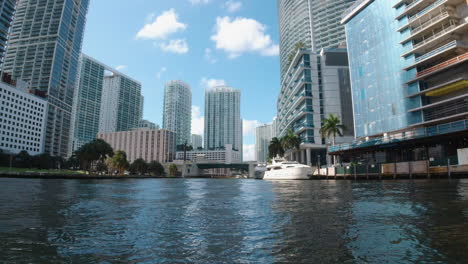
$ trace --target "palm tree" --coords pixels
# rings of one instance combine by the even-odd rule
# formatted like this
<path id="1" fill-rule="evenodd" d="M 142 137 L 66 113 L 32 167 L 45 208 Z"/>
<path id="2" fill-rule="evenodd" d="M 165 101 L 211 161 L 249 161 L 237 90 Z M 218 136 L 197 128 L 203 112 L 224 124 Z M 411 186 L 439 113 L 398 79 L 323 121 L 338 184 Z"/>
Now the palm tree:
<path id="1" fill-rule="evenodd" d="M 300 147 L 301 141 L 300 137 L 297 136 L 292 129 L 289 129 L 286 135 L 282 138 L 281 139 L 281 143 L 283 147 L 283 149 L 287 151 L 288 150 L 299 149 Z"/>
<path id="2" fill-rule="evenodd" d="M 320 130 L 321 135 L 325 138 L 329 138 L 332 137 L 332 145 L 335 145 L 336 141 L 336 135 L 343 136 L 343 131 L 346 129 L 344 125 L 342 125 L 340 119 L 332 114 L 330 114 L 328 118 L 323 119 L 323 124 Z M 333 156 L 333 164 L 336 164 L 336 158 L 337 157 Z"/>
<path id="3" fill-rule="evenodd" d="M 274 137 L 270 142 L 268 149 L 269 151 L 269 157 L 272 158 L 278 156 L 282 157 L 283 156 L 285 152 L 281 143 L 281 140 L 276 137 Z"/>
<path id="4" fill-rule="evenodd" d="M 120 150 L 116 152 L 112 158 L 109 158 L 109 162 L 108 162 L 111 168 L 118 171 L 120 175 L 123 175 L 124 171 L 129 167 L 129 164 L 127 160 L 127 156 L 125 152 Z"/>
<path id="5" fill-rule="evenodd" d="M 335 145 L 336 139 L 336 135 L 343 136 L 343 131 L 346 129 L 344 125 L 342 125 L 340 119 L 332 114 L 330 114 L 328 118 L 323 119 L 323 124 L 320 130 L 321 135 L 325 138 L 329 138 L 332 137 L 332 145 Z"/>

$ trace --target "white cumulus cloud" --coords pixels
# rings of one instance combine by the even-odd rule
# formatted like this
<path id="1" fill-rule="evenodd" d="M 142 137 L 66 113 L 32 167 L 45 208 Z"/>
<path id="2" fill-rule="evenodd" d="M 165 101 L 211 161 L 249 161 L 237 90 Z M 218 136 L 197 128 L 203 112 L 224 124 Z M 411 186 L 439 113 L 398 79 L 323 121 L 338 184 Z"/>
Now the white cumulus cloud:
<path id="1" fill-rule="evenodd" d="M 212 88 L 218 86 L 226 85 L 226 81 L 222 79 L 211 79 L 204 77 L 200 81 L 202 88 Z"/>
<path id="2" fill-rule="evenodd" d="M 254 161 L 256 160 L 255 149 L 255 144 L 244 144 L 243 147 L 243 161 Z"/>
<path id="3" fill-rule="evenodd" d="M 192 118 L 191 133 L 194 134 L 203 135 L 204 133 L 204 117 L 201 113 L 200 107 L 195 105 L 193 105 L 192 108 Z"/>
<path id="4" fill-rule="evenodd" d="M 251 135 L 255 135 L 256 128 L 262 125 L 262 123 L 256 120 L 243 120 L 243 134 L 244 136 Z"/>
<path id="5" fill-rule="evenodd" d="M 119 65 L 115 67 L 116 70 L 121 71 L 127 68 L 127 65 Z"/>
<path id="6" fill-rule="evenodd" d="M 242 2 L 239 1 L 229 0 L 225 2 L 224 6 L 227 10 L 229 12 L 235 12 L 239 10 L 242 6 Z"/>
<path id="7" fill-rule="evenodd" d="M 165 11 L 160 15 L 156 17 L 153 22 L 146 24 L 137 34 L 137 39 L 163 39 L 174 33 L 187 29 L 187 25 L 183 23 L 178 20 L 178 15 L 173 8 L 169 10 Z"/>
<path id="8" fill-rule="evenodd" d="M 216 48 L 223 50 L 228 53 L 229 58 L 234 58 L 239 56 L 243 53 L 249 52 L 258 53 L 264 56 L 275 56 L 279 54 L 279 46 L 272 41 L 270 35 L 266 34 L 266 26 L 262 24 L 254 19 L 240 17 L 233 19 L 229 17 L 218 17 L 216 20 L 215 34 L 211 36 L 211 40 L 215 42 Z"/>
<path id="9" fill-rule="evenodd" d="M 189 51 L 189 47 L 185 39 L 176 39 L 174 40 L 170 40 L 169 42 L 160 44 L 160 48 L 164 51 L 174 53 L 180 54 L 184 54 L 188 52 Z"/>

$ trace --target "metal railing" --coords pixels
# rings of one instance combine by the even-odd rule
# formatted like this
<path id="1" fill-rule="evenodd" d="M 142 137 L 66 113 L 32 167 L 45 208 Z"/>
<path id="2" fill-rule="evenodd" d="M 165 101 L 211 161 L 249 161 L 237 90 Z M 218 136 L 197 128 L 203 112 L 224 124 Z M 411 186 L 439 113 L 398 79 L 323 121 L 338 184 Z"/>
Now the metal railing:
<path id="1" fill-rule="evenodd" d="M 468 59 L 468 52 L 467 52 L 463 54 L 454 58 L 453 58 L 441 63 L 434 66 L 426 69 L 417 73 L 416 77 L 418 77 L 418 78 L 433 72 L 438 70 L 443 69 L 449 66 L 457 63 L 461 61 L 466 60 Z"/>
<path id="2" fill-rule="evenodd" d="M 440 125 L 430 127 L 414 129 L 403 133 L 399 133 L 397 136 L 393 135 L 388 137 L 382 137 L 374 138 L 370 140 L 366 141 L 362 141 L 356 140 L 352 143 L 349 143 L 331 146 L 327 149 L 330 153 L 334 152 L 360 148 L 373 146 L 394 143 L 400 142 L 402 141 L 415 139 L 433 136 L 456 132 L 463 131 L 468 129 L 468 119 L 463 120 Z"/>
<path id="3" fill-rule="evenodd" d="M 416 49 L 426 44 L 450 31 L 458 26 L 458 24 L 453 24 L 446 28 L 445 28 L 437 33 L 436 33 L 429 37 L 413 45 L 413 49 Z"/>
<path id="4" fill-rule="evenodd" d="M 454 47 L 457 46 L 457 40 L 454 40 L 442 46 L 427 53 L 423 55 L 416 58 L 415 61 L 415 62 L 419 62 L 444 51 Z"/>
<path id="5" fill-rule="evenodd" d="M 412 29 L 411 30 L 411 34 L 413 35 L 417 33 L 426 28 L 432 24 L 444 18 L 449 17 L 450 13 L 446 11 L 432 18 L 424 23 L 419 25 L 419 26 Z"/>
<path id="6" fill-rule="evenodd" d="M 422 16 L 431 10 L 435 7 L 448 0 L 440 0 L 438 1 L 437 1 L 420 11 L 416 14 L 413 16 L 409 17 L 409 19 L 408 19 L 410 22 Z M 410 6 L 407 6 L 407 10 L 409 7 Z"/>

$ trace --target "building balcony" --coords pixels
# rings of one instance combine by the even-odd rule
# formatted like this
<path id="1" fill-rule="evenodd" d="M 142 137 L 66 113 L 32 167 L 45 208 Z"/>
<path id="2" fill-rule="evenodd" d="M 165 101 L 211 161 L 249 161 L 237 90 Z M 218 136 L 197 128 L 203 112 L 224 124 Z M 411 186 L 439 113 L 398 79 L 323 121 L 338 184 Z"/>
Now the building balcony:
<path id="1" fill-rule="evenodd" d="M 441 92 L 448 93 L 458 90 L 459 86 L 465 84 L 463 85 L 468 85 L 466 82 L 468 81 L 468 73 L 463 73 L 455 75 L 452 80 L 450 80 L 438 85 L 425 89 L 422 90 L 416 93 L 408 95 L 407 97 L 409 98 L 422 95 L 429 96 L 433 95 L 434 96 L 438 96 L 437 91 L 441 90 Z M 432 92 L 436 92 L 437 93 L 432 93 Z"/>
<path id="2" fill-rule="evenodd" d="M 436 89 L 427 89 L 425 92 L 425 96 L 434 97 L 442 96 L 446 94 L 452 93 L 463 89 L 468 88 L 468 80 L 464 79 L 466 80 L 460 80 L 444 86 L 440 87 Z"/>
<path id="3" fill-rule="evenodd" d="M 447 43 L 457 39 L 464 35 L 468 33 L 468 22 L 463 21 L 461 24 L 453 24 L 425 38 L 417 43 L 413 44 L 413 49 L 401 55 L 403 58 L 412 54 L 423 54 L 427 53 L 431 50 L 437 48 L 437 46 L 444 45 L 443 43 Z M 423 59 L 418 57 L 417 62 Z"/>
<path id="4" fill-rule="evenodd" d="M 404 69 L 404 70 L 408 70 L 421 65 L 428 63 L 435 60 L 439 60 L 441 57 L 446 56 L 451 52 L 455 51 L 459 48 L 463 47 L 463 46 L 460 41 L 454 40 L 442 46 L 428 52 L 420 56 L 415 59 L 415 63 L 405 68 Z"/>
<path id="5" fill-rule="evenodd" d="M 445 119 L 451 118 L 462 115 L 468 114 L 468 99 L 466 97 L 463 99 L 453 101 L 449 104 L 438 105 L 424 110 L 423 111 L 424 122 L 433 121 L 441 121 Z"/>
<path id="6" fill-rule="evenodd" d="M 451 115 L 456 114 L 463 113 L 466 111 L 460 112 L 457 110 L 463 109 L 467 109 L 466 113 L 468 110 L 468 97 L 468 93 L 460 95 L 447 99 L 439 101 L 433 103 L 429 103 L 425 105 L 408 110 L 408 112 L 414 112 L 423 111 L 425 114 L 425 121 L 428 121 Z M 458 111 L 455 113 L 451 113 L 455 110 Z"/>
<path id="7" fill-rule="evenodd" d="M 454 19 L 458 21 L 459 19 L 456 15 L 451 12 L 447 11 L 445 11 L 440 13 L 426 21 L 417 23 L 415 23 L 412 27 L 410 31 L 410 36 L 399 42 L 402 44 L 415 39 L 419 38 L 425 34 L 427 34 L 437 26 L 441 24 L 442 23 L 447 23 L 447 20 L 452 19 Z"/>
<path id="8" fill-rule="evenodd" d="M 459 64 L 468 60 L 468 52 L 443 62 L 431 67 L 421 71 L 417 73 L 416 77 L 418 78 L 422 78 L 428 75 L 448 68 Z"/>

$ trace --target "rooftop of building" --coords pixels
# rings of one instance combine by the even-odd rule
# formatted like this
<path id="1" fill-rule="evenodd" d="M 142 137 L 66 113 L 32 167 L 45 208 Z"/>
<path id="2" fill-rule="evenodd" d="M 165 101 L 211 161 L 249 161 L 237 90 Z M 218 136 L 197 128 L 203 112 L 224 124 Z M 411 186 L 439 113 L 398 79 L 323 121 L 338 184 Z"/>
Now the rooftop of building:
<path id="1" fill-rule="evenodd" d="M 141 85 L 141 82 L 119 71 L 114 68 L 109 66 L 102 62 L 101 62 L 94 58 L 84 53 L 80 53 L 82 57 L 90 60 L 97 64 L 98 64 L 105 68 L 105 70 L 113 74 L 109 75 L 107 75 L 104 77 L 110 78 L 114 77 L 121 76 Z"/>
<path id="2" fill-rule="evenodd" d="M 209 88 L 206 89 L 206 92 L 239 92 L 240 94 L 240 90 L 226 85 L 219 85 L 221 86 L 217 86 Z"/>

